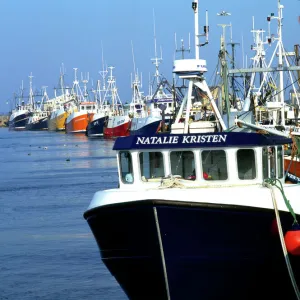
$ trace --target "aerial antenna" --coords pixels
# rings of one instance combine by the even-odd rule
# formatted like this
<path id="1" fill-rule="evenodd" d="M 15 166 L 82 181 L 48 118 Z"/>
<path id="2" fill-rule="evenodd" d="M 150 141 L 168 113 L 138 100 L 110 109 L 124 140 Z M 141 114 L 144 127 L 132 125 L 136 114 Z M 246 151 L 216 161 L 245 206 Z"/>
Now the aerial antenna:
<path id="1" fill-rule="evenodd" d="M 77 72 L 78 68 L 73 68 L 74 72 L 74 80 L 73 82 L 72 93 L 75 93 L 76 100 L 77 102 L 79 98 L 79 102 L 81 102 L 83 97 L 81 89 L 79 83 L 77 76 Z"/>
<path id="2" fill-rule="evenodd" d="M 208 44 L 209 32 L 208 17 L 208 12 L 206 9 L 206 25 L 204 27 L 204 33 L 206 37 L 206 44 Z"/>
<path id="3" fill-rule="evenodd" d="M 136 75 L 136 70 L 135 59 L 133 46 L 133 42 L 131 41 L 132 55 L 133 62 L 134 72 L 135 77 Z"/>
<path id="4" fill-rule="evenodd" d="M 104 57 L 103 44 L 101 40 L 102 57 L 102 71 L 99 72 L 99 73 L 102 78 L 103 86 L 104 87 L 102 88 L 104 92 L 106 89 L 106 81 L 105 79 L 108 73 L 107 68 L 107 66 L 105 70 L 104 68 Z"/>
<path id="5" fill-rule="evenodd" d="M 34 76 L 32 75 L 32 71 L 31 74 L 29 76 L 29 82 L 30 86 L 29 93 L 29 97 L 30 101 L 29 101 L 31 106 L 34 108 L 33 92 L 32 85 L 32 79 Z"/>
<path id="6" fill-rule="evenodd" d="M 153 14 L 154 32 L 154 42 L 155 54 L 155 58 L 151 59 L 152 60 L 154 65 L 155 65 L 156 69 L 154 77 L 156 77 L 157 84 L 159 84 L 159 76 L 160 78 L 159 66 L 162 60 L 162 57 L 158 58 L 157 55 L 157 49 L 156 32 L 155 15 L 154 8 L 153 10 Z M 162 53 L 161 54 L 162 56 Z"/>
<path id="7" fill-rule="evenodd" d="M 181 39 L 181 45 L 179 49 L 177 46 L 177 36 L 175 32 L 175 50 L 176 48 L 175 52 L 181 52 L 181 58 L 184 59 L 184 54 L 185 52 L 189 52 L 190 54 L 190 32 L 189 35 L 189 39 L 188 37 L 189 43 L 188 48 L 185 48 L 184 41 L 185 40 Z"/>
<path id="8" fill-rule="evenodd" d="M 155 56 L 156 58 L 157 56 L 157 48 L 156 33 L 156 25 L 155 16 L 155 12 L 153 8 L 153 24 L 154 40 Z"/>
<path id="9" fill-rule="evenodd" d="M 87 98 L 88 96 L 87 88 L 87 84 L 89 81 L 89 73 L 88 71 L 85 75 L 84 77 L 82 72 L 81 75 L 81 80 L 84 85 L 84 97 Z"/>

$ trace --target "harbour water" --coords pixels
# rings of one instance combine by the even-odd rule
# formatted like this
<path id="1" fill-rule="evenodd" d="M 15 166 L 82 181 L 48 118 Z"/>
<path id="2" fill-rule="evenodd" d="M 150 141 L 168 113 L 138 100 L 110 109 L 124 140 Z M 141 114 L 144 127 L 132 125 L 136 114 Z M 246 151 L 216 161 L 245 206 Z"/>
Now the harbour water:
<path id="1" fill-rule="evenodd" d="M 117 186 L 117 173 L 115 155 L 112 149 L 113 141 L 101 139 L 90 140 L 84 135 L 70 135 L 62 133 L 38 132 L 18 132 L 10 131 L 6 128 L 0 128 L 0 274 L 0 299 L 26 299 L 84 299 L 123 300 L 127 298 L 115 280 L 110 274 L 101 261 L 98 247 L 84 218 L 83 214 L 96 190 L 111 188 Z"/>

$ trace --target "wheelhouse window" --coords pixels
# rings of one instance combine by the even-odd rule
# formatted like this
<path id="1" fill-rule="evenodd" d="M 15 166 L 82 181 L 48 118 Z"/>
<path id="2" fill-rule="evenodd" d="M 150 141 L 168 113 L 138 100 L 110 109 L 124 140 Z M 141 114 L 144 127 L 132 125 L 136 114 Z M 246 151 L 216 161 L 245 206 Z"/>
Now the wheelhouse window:
<path id="1" fill-rule="evenodd" d="M 196 179 L 195 170 L 195 166 L 194 153 L 191 151 L 177 151 L 175 152 L 171 152 L 170 157 L 171 165 L 171 169 L 172 175 L 180 175 L 182 178 L 190 180 L 194 180 Z"/>
<path id="2" fill-rule="evenodd" d="M 283 167 L 283 150 L 282 146 L 278 146 L 277 149 L 277 169 L 278 175 L 277 173 L 278 178 L 283 178 L 284 174 Z"/>
<path id="3" fill-rule="evenodd" d="M 270 177 L 272 178 L 276 178 L 276 162 L 275 147 L 269 147 L 268 150 L 269 155 L 270 171 Z"/>
<path id="4" fill-rule="evenodd" d="M 120 173 L 122 182 L 126 184 L 132 184 L 134 180 L 132 162 L 132 158 L 130 152 L 126 151 L 122 151 L 119 153 L 119 157 Z"/>
<path id="5" fill-rule="evenodd" d="M 266 147 L 265 146 L 262 150 L 262 158 L 263 174 L 263 179 L 265 179 L 269 177 L 269 173 L 268 160 L 268 148 Z"/>
<path id="6" fill-rule="evenodd" d="M 277 170 L 277 162 L 276 151 L 275 147 L 267 147 L 263 148 L 263 175 L 264 179 L 269 178 L 276 178 L 277 173 L 276 168 Z M 282 162 L 281 167 L 282 169 L 282 166 L 283 162 Z M 280 179 L 283 175 L 280 177 L 279 177 Z M 282 153 L 282 148 L 281 151 Z"/>
<path id="7" fill-rule="evenodd" d="M 224 150 L 212 150 L 210 151 L 202 151 L 201 156 L 202 159 L 203 177 L 206 180 L 225 180 L 228 178 L 227 163 L 226 154 Z"/>
<path id="8" fill-rule="evenodd" d="M 256 170 L 255 153 L 253 149 L 241 149 L 237 151 L 237 157 L 238 175 L 239 179 L 244 180 L 252 180 L 256 178 Z"/>
<path id="9" fill-rule="evenodd" d="M 141 174 L 143 180 L 147 180 L 153 178 L 160 178 L 165 176 L 164 167 L 164 163 L 163 156 L 161 152 L 143 152 L 139 154 L 139 158 Z"/>

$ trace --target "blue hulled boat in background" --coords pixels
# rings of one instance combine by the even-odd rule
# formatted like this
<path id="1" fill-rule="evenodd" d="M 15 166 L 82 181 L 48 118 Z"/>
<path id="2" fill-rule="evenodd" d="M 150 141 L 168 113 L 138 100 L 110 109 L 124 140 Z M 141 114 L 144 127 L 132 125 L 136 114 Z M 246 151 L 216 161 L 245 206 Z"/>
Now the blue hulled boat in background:
<path id="1" fill-rule="evenodd" d="M 29 117 L 30 110 L 32 109 L 32 105 L 25 103 L 24 98 L 24 91 L 23 82 L 22 80 L 22 85 L 20 89 L 20 94 L 16 97 L 18 100 L 16 104 L 15 102 L 15 107 L 12 111 L 9 118 L 9 129 L 12 130 L 25 130 L 25 127 L 28 121 Z"/>

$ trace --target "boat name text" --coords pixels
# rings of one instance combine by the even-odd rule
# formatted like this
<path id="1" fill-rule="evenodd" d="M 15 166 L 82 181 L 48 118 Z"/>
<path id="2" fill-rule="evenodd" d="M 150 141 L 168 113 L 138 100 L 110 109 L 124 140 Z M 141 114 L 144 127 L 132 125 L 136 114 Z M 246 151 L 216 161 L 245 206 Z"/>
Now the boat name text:
<path id="1" fill-rule="evenodd" d="M 221 142 L 225 143 L 226 141 L 227 135 L 212 135 L 190 136 L 183 136 L 181 141 L 178 136 L 170 135 L 171 136 L 157 137 L 159 136 L 147 137 L 138 137 L 136 143 L 136 145 L 140 145 L 138 144 L 144 145 L 165 144 L 177 144 L 180 142 L 183 144 L 191 144 L 212 143 L 221 143 Z"/>

